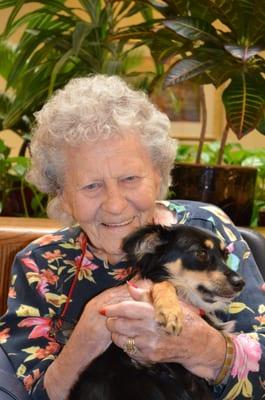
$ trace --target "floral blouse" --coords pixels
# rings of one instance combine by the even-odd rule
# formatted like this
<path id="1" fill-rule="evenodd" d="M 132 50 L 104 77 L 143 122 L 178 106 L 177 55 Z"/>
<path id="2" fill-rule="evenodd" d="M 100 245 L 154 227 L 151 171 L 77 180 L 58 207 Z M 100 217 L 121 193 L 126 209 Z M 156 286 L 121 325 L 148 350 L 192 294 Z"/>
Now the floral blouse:
<path id="1" fill-rule="evenodd" d="M 78 225 L 42 237 L 36 240 L 18 253 L 14 261 L 8 300 L 8 310 L 0 320 L 0 343 L 8 355 L 14 367 L 18 378 L 22 380 L 32 399 L 44 400 L 49 399 L 43 387 L 43 376 L 45 371 L 57 356 L 82 312 L 84 305 L 92 298 L 105 289 L 116 285 L 129 274 L 130 268 L 124 261 L 114 265 L 106 265 L 89 251 L 86 244 L 86 236 Z M 229 218 L 218 208 L 209 204 L 187 201 L 166 201 L 162 203 L 175 215 L 177 223 L 202 227 L 213 231 L 224 240 L 229 250 L 228 266 L 243 275 L 246 281 L 246 286 L 241 294 L 230 306 L 223 320 L 236 320 L 236 331 L 244 338 L 236 344 L 237 357 L 227 383 L 212 387 L 214 399 L 232 400 L 237 399 L 265 399 L 265 312 L 263 280 L 247 245 Z"/>

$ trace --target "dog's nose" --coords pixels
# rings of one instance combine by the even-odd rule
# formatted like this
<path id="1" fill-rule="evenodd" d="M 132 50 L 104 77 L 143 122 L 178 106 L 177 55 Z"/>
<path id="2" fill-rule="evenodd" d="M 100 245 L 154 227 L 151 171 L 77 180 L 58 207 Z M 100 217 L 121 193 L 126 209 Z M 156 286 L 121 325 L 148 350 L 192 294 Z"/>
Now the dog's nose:
<path id="1" fill-rule="evenodd" d="M 241 291 L 243 288 L 245 284 L 244 280 L 239 276 L 237 275 L 233 275 L 231 276 L 230 277 L 230 281 L 232 285 L 236 291 Z"/>

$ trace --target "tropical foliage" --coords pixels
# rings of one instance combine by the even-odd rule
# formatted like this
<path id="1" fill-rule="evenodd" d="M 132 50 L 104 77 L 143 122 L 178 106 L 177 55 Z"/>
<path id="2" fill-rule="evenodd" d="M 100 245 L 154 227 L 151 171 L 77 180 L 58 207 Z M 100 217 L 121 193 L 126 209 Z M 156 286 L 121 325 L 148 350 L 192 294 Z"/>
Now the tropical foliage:
<path id="1" fill-rule="evenodd" d="M 27 216 L 46 216 L 46 212 L 44 204 L 46 203 L 46 195 L 41 193 L 32 185 L 26 181 L 25 177 L 29 164 L 29 159 L 25 156 L 10 156 L 11 149 L 5 144 L 3 140 L 0 140 L 0 215 Z"/>
<path id="2" fill-rule="evenodd" d="M 224 130 L 220 152 L 223 152 L 224 146 L 229 128 L 231 128 L 239 139 L 255 129 L 265 135 L 265 116 L 264 112 L 265 98 L 265 59 L 261 52 L 265 50 L 265 0 L 194 0 L 164 0 L 160 1 L 152 0 L 141 0 L 136 2 L 151 6 L 162 17 L 152 21 L 152 30 L 149 22 L 132 27 L 123 32 L 125 37 L 130 36 L 143 42 L 149 46 L 161 74 L 165 76 L 165 85 L 174 85 L 187 80 L 191 80 L 203 85 L 212 84 L 217 88 L 222 85 L 226 86 L 221 97 L 226 113 L 227 124 Z M 161 63 L 165 66 L 165 72 L 161 69 Z M 222 154 L 217 162 L 221 162 Z"/>
<path id="3" fill-rule="evenodd" d="M 2 111 L 1 118 L 2 128 L 18 129 L 19 134 L 28 132 L 33 120 L 33 113 L 38 110 L 55 89 L 63 86 L 71 78 L 97 72 L 109 74 L 117 74 L 133 79 L 134 75 L 132 71 L 139 62 L 139 56 L 131 54 L 135 47 L 128 44 L 128 40 L 123 38 L 115 41 L 110 40 L 113 34 L 118 34 L 120 22 L 139 12 L 147 19 L 147 6 L 129 1 L 104 1 L 84 0 L 76 1 L 76 8 L 68 6 L 64 0 L 37 1 L 29 1 L 3 0 L 0 4 L 0 8 L 13 7 L 11 12 L 2 37 L 2 48 L 0 48 L 1 62 L 6 64 L 0 72 L 6 80 L 6 88 L 4 97 L 0 98 Z M 17 45 L 14 53 L 13 48 L 6 43 L 14 32 L 23 28 L 23 34 Z M 32 3 L 35 10 L 25 13 L 23 7 L 26 3 Z M 140 85 L 142 81 L 140 71 L 137 75 Z M 6 59 L 4 51 L 9 55 Z M 12 59 L 12 68 L 9 67 Z"/>

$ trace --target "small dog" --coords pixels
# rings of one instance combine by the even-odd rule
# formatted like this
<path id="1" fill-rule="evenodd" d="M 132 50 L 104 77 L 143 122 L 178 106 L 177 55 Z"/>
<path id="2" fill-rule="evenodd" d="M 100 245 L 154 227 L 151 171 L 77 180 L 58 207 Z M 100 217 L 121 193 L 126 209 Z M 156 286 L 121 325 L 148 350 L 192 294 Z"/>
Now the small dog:
<path id="1" fill-rule="evenodd" d="M 127 254 L 129 262 L 134 268 L 134 273 L 139 273 L 142 278 L 151 279 L 154 283 L 151 294 L 155 310 L 157 322 L 170 334 L 177 334 L 181 332 L 183 318 L 178 299 L 179 297 L 204 311 L 207 322 L 219 330 L 232 331 L 234 322 L 222 322 L 215 313 L 225 310 L 233 298 L 241 292 L 244 286 L 244 281 L 237 273 L 229 269 L 226 264 L 227 252 L 224 245 L 215 234 L 200 228 L 178 225 L 170 228 L 159 225 L 148 225 L 129 236 L 123 243 L 123 249 Z M 140 365 L 130 358 L 123 350 L 112 344 L 106 351 L 90 364 L 82 374 L 71 392 L 69 400 L 172 400 L 213 399 L 210 390 L 206 381 L 192 374 L 179 364 L 173 363 L 161 363 L 149 365 Z"/>

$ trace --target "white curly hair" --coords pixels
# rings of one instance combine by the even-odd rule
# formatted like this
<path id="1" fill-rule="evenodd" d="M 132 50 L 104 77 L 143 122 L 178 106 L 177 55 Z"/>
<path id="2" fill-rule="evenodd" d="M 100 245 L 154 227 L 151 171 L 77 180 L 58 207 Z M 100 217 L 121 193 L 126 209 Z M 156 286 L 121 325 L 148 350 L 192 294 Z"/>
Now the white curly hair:
<path id="1" fill-rule="evenodd" d="M 40 111 L 35 114 L 36 123 L 32 133 L 31 149 L 31 167 L 26 178 L 31 182 L 41 191 L 49 194 L 48 215 L 68 224 L 74 222 L 63 212 L 58 195 L 64 186 L 64 149 L 66 145 L 73 146 L 79 146 L 85 142 L 90 142 L 107 138 L 111 136 L 123 133 L 127 130 L 139 136 L 142 143 L 148 151 L 154 165 L 159 171 L 161 175 L 161 185 L 160 198 L 164 198 L 170 182 L 170 171 L 173 165 L 176 152 L 176 141 L 169 136 L 170 121 L 167 116 L 155 107 L 144 92 L 130 88 L 119 76 L 109 76 L 99 74 L 86 77 L 74 78 L 62 89 L 57 90 Z"/>

